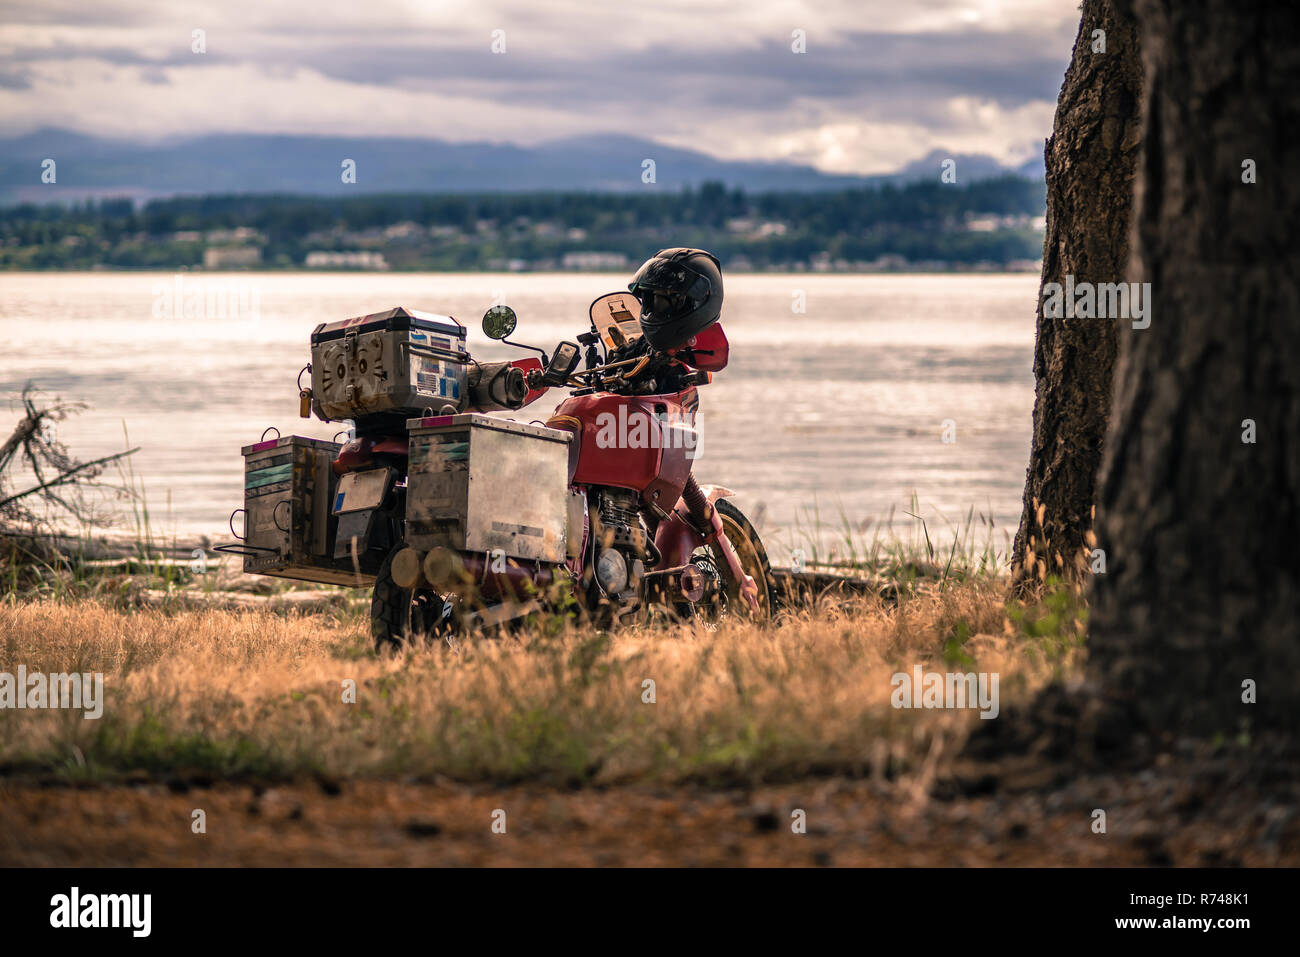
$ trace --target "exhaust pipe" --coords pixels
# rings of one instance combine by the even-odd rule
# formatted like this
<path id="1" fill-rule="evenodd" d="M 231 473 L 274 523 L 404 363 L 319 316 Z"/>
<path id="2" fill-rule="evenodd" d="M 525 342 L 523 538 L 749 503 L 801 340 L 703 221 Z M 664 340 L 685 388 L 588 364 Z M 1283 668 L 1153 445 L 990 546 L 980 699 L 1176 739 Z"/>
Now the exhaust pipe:
<path id="1" fill-rule="evenodd" d="M 424 556 L 421 567 L 424 583 L 435 590 L 444 593 L 453 593 L 465 599 L 492 599 L 515 600 L 532 597 L 538 592 L 546 589 L 557 581 L 561 565 L 523 565 L 512 559 L 506 559 L 504 571 L 492 570 L 493 560 L 486 554 L 474 552 L 460 552 L 439 546 Z"/>
<path id="2" fill-rule="evenodd" d="M 467 407 L 472 407 L 480 411 L 507 410 L 516 410 L 522 407 L 529 391 L 523 370 L 508 362 L 473 364 L 467 372 Z"/>

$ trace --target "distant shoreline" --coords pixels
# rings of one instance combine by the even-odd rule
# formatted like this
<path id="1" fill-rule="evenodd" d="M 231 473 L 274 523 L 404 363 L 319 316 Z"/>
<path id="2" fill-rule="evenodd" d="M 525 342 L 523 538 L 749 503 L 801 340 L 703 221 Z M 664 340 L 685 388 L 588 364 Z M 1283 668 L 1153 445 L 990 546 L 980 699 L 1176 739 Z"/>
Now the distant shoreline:
<path id="1" fill-rule="evenodd" d="M 150 200 L 141 207 L 128 198 L 69 205 L 32 203 L 0 208 L 0 270 L 91 269 L 355 269 L 363 271 L 631 272 L 658 248 L 686 245 L 709 249 L 728 272 L 887 273 L 1031 270 L 1042 257 L 1046 221 L 1044 184 L 1015 176 L 966 182 L 933 181 L 826 192 L 748 192 L 713 181 L 679 193 L 656 188 L 633 194 L 532 192 L 475 194 L 417 193 L 335 195 L 213 194 Z"/>

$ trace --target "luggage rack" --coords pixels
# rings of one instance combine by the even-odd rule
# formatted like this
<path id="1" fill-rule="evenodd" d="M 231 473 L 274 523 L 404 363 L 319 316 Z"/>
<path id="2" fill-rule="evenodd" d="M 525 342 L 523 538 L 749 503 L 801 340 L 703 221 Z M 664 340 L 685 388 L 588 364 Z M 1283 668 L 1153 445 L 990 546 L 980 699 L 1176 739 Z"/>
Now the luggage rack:
<path id="1" fill-rule="evenodd" d="M 232 535 L 237 541 L 215 545 L 210 548 L 213 551 L 240 556 L 255 556 L 261 553 L 278 553 L 277 549 L 264 546 L 251 545 L 247 543 L 246 538 L 235 531 L 233 524 L 235 516 L 240 513 L 247 513 L 243 507 L 233 510 L 228 519 L 228 526 Z"/>

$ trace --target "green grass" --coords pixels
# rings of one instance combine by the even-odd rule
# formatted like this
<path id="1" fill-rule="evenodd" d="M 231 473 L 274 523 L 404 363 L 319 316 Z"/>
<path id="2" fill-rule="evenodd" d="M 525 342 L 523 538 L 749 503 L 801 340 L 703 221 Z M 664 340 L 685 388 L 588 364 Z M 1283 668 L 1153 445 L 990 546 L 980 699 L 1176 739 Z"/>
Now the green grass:
<path id="1" fill-rule="evenodd" d="M 921 511 L 918 496 L 913 492 L 908 507 L 901 512 L 909 519 L 900 530 L 896 523 L 897 510 L 893 506 L 885 517 L 874 522 L 853 523 L 841 508 L 835 525 L 824 523 L 818 502 L 796 519 L 790 550 L 803 552 L 806 569 L 869 577 L 909 589 L 919 580 L 933 580 L 943 587 L 965 582 L 996 579 L 1006 572 L 1010 543 L 1000 553 L 996 544 L 997 530 L 990 511 L 977 513 L 972 505 L 962 521 L 955 523 L 941 515 L 947 530 L 933 535 Z"/>

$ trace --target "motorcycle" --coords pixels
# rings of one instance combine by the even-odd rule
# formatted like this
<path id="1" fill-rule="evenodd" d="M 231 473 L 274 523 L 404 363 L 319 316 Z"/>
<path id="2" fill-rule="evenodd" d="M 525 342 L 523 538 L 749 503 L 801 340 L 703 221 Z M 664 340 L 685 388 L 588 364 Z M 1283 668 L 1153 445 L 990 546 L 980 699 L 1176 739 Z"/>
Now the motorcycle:
<path id="1" fill-rule="evenodd" d="M 700 389 L 729 363 L 729 341 L 718 322 L 670 352 L 653 351 L 639 334 L 639 302 L 629 293 L 610 293 L 591 303 L 589 331 L 548 351 L 510 341 L 519 321 L 512 308 L 494 305 L 482 318 L 487 337 L 541 355 L 481 364 L 463 350 L 464 338 L 438 339 L 414 333 L 385 359 L 378 339 L 356 334 L 372 316 L 337 324 L 339 334 L 319 356 L 313 334 L 313 389 L 301 389 L 304 415 L 309 404 L 322 419 L 342 417 L 321 398 L 359 370 L 388 383 L 397 366 L 414 380 L 421 361 L 443 376 L 453 366 L 461 371 L 464 386 L 440 384 L 446 400 L 409 419 L 409 405 L 354 417 L 355 434 L 330 461 L 309 449 L 303 467 L 305 504 L 273 500 L 260 512 L 251 496 L 288 478 L 285 439 L 247 447 L 246 534 L 238 546 L 247 571 L 341 583 L 348 564 L 359 580 L 373 577 L 372 632 L 377 648 L 398 647 L 420 636 L 443 636 L 478 627 L 506 627 L 539 611 L 570 611 L 606 627 L 638 617 L 715 621 L 727 615 L 770 620 L 779 600 L 764 544 L 725 486 L 698 484 L 691 468 L 700 441 L 696 423 Z M 570 391 L 545 423 L 524 424 L 486 412 L 518 412 L 552 389 Z M 320 529 L 278 549 L 256 544 L 251 529 L 270 528 L 271 535 L 296 536 L 300 525 Z M 347 385 L 345 402 L 360 409 L 356 384 Z M 328 522 L 322 520 L 321 495 L 330 496 Z M 291 550 L 302 567 L 285 570 Z M 400 308 L 376 317 L 414 316 Z"/>

